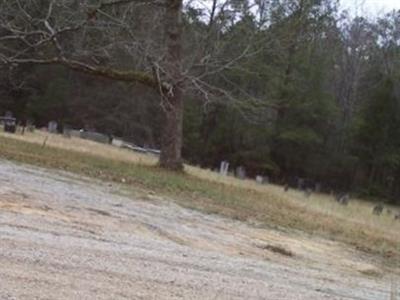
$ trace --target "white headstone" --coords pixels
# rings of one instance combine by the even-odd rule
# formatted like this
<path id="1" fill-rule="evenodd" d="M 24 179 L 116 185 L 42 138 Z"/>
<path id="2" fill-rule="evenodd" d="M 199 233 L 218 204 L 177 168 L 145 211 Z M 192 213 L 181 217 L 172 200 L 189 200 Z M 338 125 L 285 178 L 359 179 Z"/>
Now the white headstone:
<path id="1" fill-rule="evenodd" d="M 51 133 L 57 133 L 58 125 L 56 121 L 50 121 L 48 124 L 48 132 Z"/>
<path id="2" fill-rule="evenodd" d="M 264 183 L 264 179 L 263 176 L 257 175 L 256 178 L 256 182 L 260 184 L 263 184 Z"/>
<path id="3" fill-rule="evenodd" d="M 220 174 L 224 176 L 227 176 L 229 168 L 229 163 L 226 161 L 222 161 L 220 165 Z"/>
<path id="4" fill-rule="evenodd" d="M 114 138 L 112 141 L 112 145 L 116 146 L 117 147 L 122 147 L 124 142 L 123 141 L 122 139 Z"/>

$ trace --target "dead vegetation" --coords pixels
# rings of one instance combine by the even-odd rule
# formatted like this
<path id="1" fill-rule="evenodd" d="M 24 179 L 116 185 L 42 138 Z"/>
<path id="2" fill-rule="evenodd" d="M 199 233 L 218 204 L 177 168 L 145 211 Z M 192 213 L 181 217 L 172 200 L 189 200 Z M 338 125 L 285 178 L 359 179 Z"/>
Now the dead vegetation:
<path id="1" fill-rule="evenodd" d="M 400 222 L 394 220 L 392 215 L 384 214 L 377 216 L 371 213 L 373 206 L 369 203 L 354 199 L 346 206 L 338 205 L 331 196 L 322 194 L 312 195 L 307 199 L 303 193 L 294 190 L 284 193 L 282 186 L 270 185 L 261 185 L 252 180 L 240 180 L 230 177 L 222 177 L 217 173 L 191 166 L 186 166 L 186 174 L 169 173 L 156 167 L 156 157 L 133 153 L 129 151 L 80 139 L 66 139 L 60 136 L 52 135 L 47 139 L 47 146 L 43 148 L 42 144 L 47 134 L 40 132 L 23 136 L 0 134 L 0 157 L 16 161 L 74 172 L 103 180 L 121 182 L 128 188 L 143 190 L 145 194 L 157 193 L 172 198 L 183 206 L 211 213 L 217 213 L 237 219 L 255 223 L 259 225 L 287 230 L 298 230 L 311 234 L 315 234 L 347 243 L 366 252 L 377 254 L 377 258 L 392 268 L 397 268 L 400 260 Z M 398 208 L 391 208 L 395 215 Z M 273 252 L 278 249 L 268 249 Z"/>

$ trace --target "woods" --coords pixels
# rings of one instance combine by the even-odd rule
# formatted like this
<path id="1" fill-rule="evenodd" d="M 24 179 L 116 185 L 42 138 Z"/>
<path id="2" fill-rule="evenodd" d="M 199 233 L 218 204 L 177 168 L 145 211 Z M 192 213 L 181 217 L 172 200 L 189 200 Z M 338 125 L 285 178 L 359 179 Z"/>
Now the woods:
<path id="1" fill-rule="evenodd" d="M 244 166 L 249 176 L 266 175 L 274 182 L 283 183 L 297 176 L 318 181 L 326 191 L 352 191 L 364 196 L 383 198 L 399 203 L 400 195 L 400 12 L 395 11 L 372 19 L 355 17 L 341 9 L 336 0 L 215 0 L 206 2 L 171 0 L 116 0 L 112 1 L 38 0 L 1 1 L 0 9 L 0 115 L 11 110 L 20 121 L 32 120 L 39 128 L 51 120 L 76 128 L 87 128 L 125 138 L 137 144 L 161 148 L 160 164 L 167 169 L 181 170 L 183 161 L 209 168 L 216 168 L 223 159 L 229 161 L 231 166 Z"/>

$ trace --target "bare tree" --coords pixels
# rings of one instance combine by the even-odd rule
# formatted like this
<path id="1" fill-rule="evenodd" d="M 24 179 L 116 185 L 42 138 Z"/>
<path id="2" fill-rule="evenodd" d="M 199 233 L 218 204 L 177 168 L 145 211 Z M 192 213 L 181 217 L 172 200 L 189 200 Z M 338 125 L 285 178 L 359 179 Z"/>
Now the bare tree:
<path id="1" fill-rule="evenodd" d="M 344 134 L 346 130 L 353 120 L 354 115 L 360 100 L 366 95 L 359 95 L 361 81 L 367 71 L 368 57 L 373 46 L 374 40 L 371 30 L 371 26 L 367 20 L 363 18 L 359 18 L 351 19 L 347 16 L 342 25 L 341 37 L 342 43 L 342 49 L 340 49 L 335 67 L 336 83 L 335 88 L 338 104 L 342 114 L 340 125 L 341 135 L 340 141 L 337 145 L 339 151 L 342 152 L 346 150 L 346 142 Z"/>
<path id="2" fill-rule="evenodd" d="M 191 55 L 190 59 L 185 58 L 182 38 L 183 30 L 183 0 L 120 0 L 96 1 L 86 0 L 82 1 L 70 0 L 18 0 L 14 1 L 0 0 L 0 64 L 14 68 L 21 64 L 61 65 L 77 71 L 114 80 L 142 84 L 156 91 L 160 96 L 164 119 L 161 146 L 160 165 L 166 169 L 179 170 L 183 167 L 181 152 L 182 145 L 183 95 L 185 90 L 194 90 L 207 100 L 216 95 L 234 99 L 226 90 L 214 86 L 205 80 L 208 76 L 217 74 L 250 54 L 248 46 L 236 57 L 224 60 L 213 59 L 210 47 L 201 47 Z M 221 26 L 216 19 L 228 11 L 229 0 L 218 6 L 215 0 L 212 6 L 206 8 L 211 11 L 209 20 L 205 20 L 209 29 L 204 35 L 210 34 L 212 26 Z M 210 42 L 209 35 L 203 41 Z"/>

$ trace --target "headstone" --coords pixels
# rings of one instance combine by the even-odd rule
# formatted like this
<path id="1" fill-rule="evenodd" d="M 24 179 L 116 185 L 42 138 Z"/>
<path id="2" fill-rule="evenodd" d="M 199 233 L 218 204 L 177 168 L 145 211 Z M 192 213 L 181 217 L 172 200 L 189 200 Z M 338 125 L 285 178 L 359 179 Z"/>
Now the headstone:
<path id="1" fill-rule="evenodd" d="M 66 125 L 64 125 L 63 132 L 63 136 L 66 138 L 71 138 L 71 134 L 72 128 L 70 126 Z"/>
<path id="2" fill-rule="evenodd" d="M 27 123 L 27 131 L 31 133 L 33 133 L 35 129 L 35 126 L 32 120 L 28 120 Z"/>
<path id="3" fill-rule="evenodd" d="M 320 183 L 316 183 L 315 186 L 315 191 L 316 193 L 320 193 L 321 191 L 321 184 Z"/>
<path id="4" fill-rule="evenodd" d="M 227 176 L 229 168 L 229 162 L 225 161 L 222 161 L 220 165 L 220 174 L 224 176 Z"/>
<path id="5" fill-rule="evenodd" d="M 242 166 L 240 166 L 236 168 L 236 177 L 240 179 L 245 179 L 246 177 L 246 172 L 244 167 Z"/>
<path id="6" fill-rule="evenodd" d="M 48 124 L 48 132 L 51 133 L 56 134 L 58 129 L 58 123 L 55 121 L 50 121 Z"/>
<path id="7" fill-rule="evenodd" d="M 112 145 L 116 146 L 117 147 L 122 147 L 124 142 L 123 141 L 122 139 L 114 138 L 112 141 Z"/>
<path id="8" fill-rule="evenodd" d="M 260 184 L 263 184 L 264 182 L 264 177 L 259 175 L 257 175 L 256 178 L 256 182 Z"/>
<path id="9" fill-rule="evenodd" d="M 7 111 L 2 119 L 4 123 L 4 131 L 10 133 L 15 133 L 16 131 L 16 120 L 13 116 L 13 114 L 9 111 Z"/>

